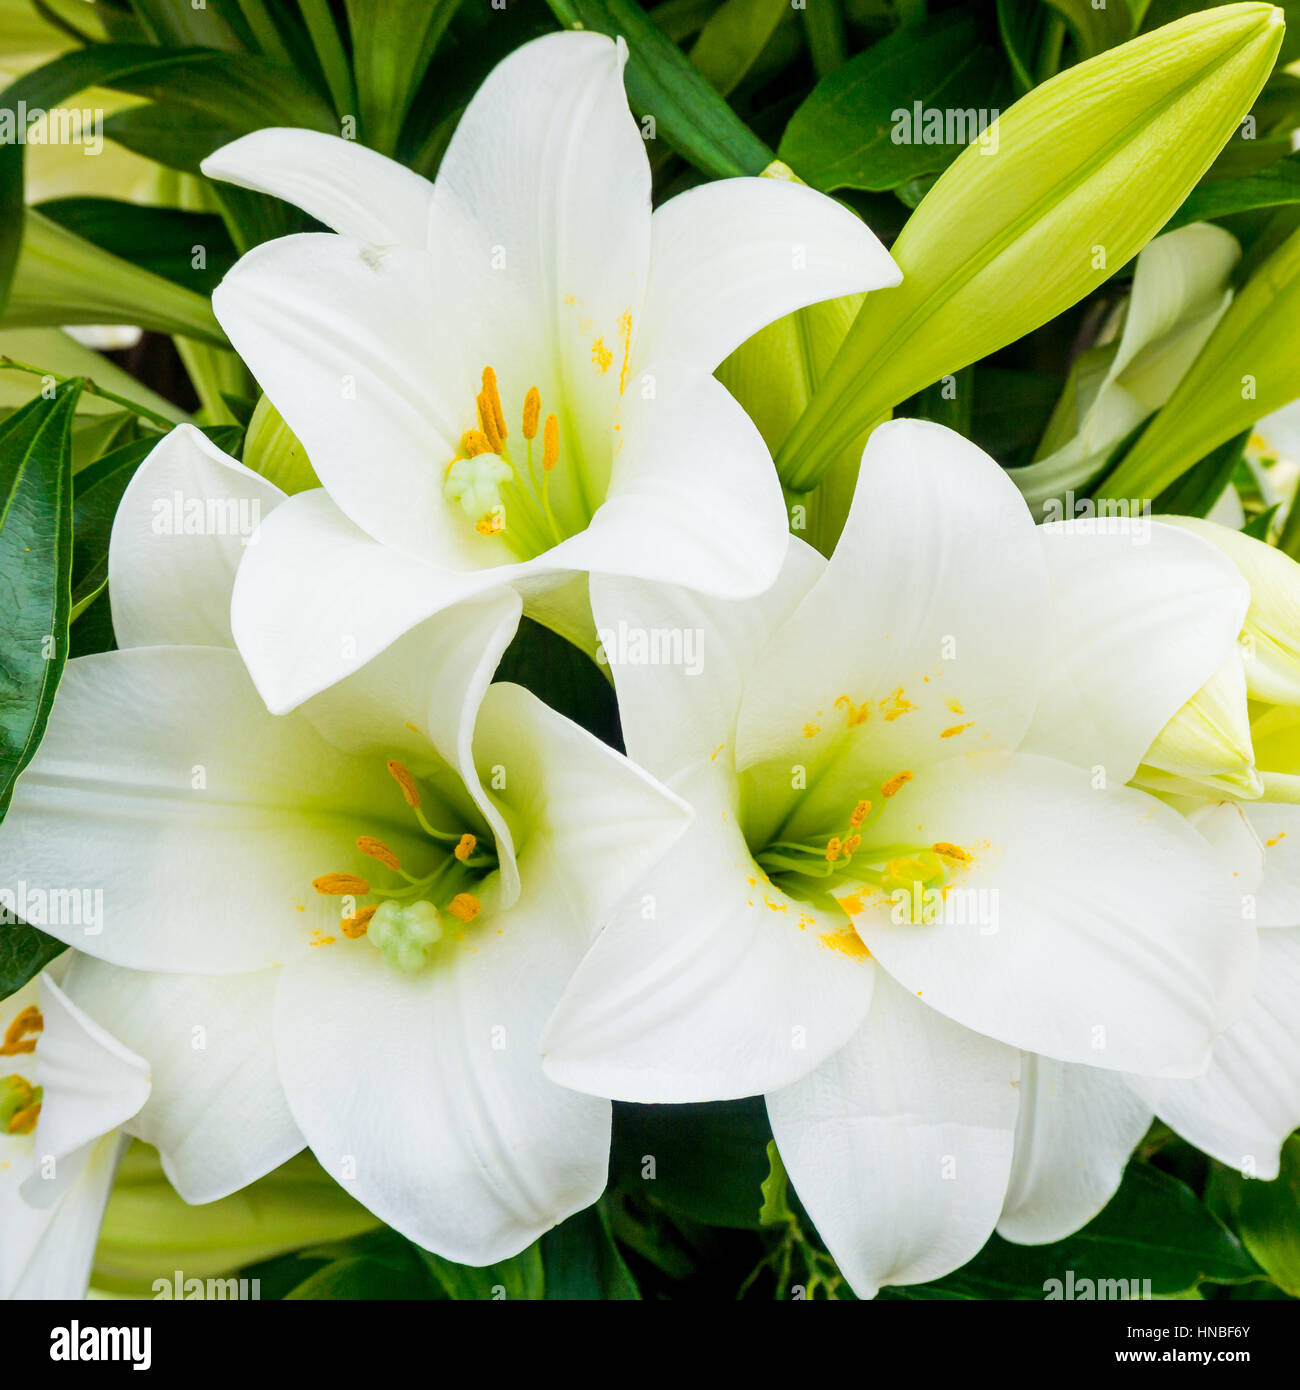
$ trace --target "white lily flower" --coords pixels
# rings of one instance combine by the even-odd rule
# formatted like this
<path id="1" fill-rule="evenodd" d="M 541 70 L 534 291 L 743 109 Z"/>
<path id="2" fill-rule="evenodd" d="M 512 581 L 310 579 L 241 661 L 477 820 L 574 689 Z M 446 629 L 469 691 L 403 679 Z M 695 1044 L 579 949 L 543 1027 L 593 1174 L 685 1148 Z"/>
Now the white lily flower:
<path id="1" fill-rule="evenodd" d="M 629 753 L 695 805 L 698 821 L 639 891 L 655 910 L 617 913 L 578 970 L 542 1041 L 549 1075 L 580 1090 L 638 1101 L 697 1101 L 765 1093 L 775 1136 L 798 1193 L 855 1290 L 932 1279 L 971 1258 L 995 1227 L 1010 1179 L 1023 1051 L 1122 1073 L 1191 1076 L 1206 1066 L 1213 1039 L 1243 1011 L 1252 982 L 1254 934 L 1230 878 L 1181 815 L 1125 783 L 1158 730 L 1230 653 L 1249 599 L 1241 576 L 1209 545 L 1167 526 L 1082 536 L 1067 525 L 1035 528 L 1023 498 L 993 461 L 954 433 L 923 422 L 893 421 L 871 435 L 844 535 L 829 563 L 795 541 L 778 586 L 755 601 L 719 604 L 687 591 L 598 576 L 592 604 L 613 666 Z M 662 633 L 698 633 L 692 667 L 619 663 Z"/>
<path id="2" fill-rule="evenodd" d="M 487 1263 L 517 1252 L 550 1226 L 597 1199 L 606 1181 L 610 1105 L 556 1086 L 543 1075 L 537 1044 L 544 1020 L 614 900 L 680 833 L 690 813 L 648 776 L 517 686 L 488 684 L 520 616 L 519 596 L 504 590 L 437 614 L 350 678 L 287 717 L 269 715 L 230 644 L 227 604 L 241 536 L 173 533 L 158 525 L 180 493 L 208 519 L 288 506 L 269 484 L 219 453 L 194 429 L 182 426 L 161 443 L 130 483 L 113 525 L 109 588 L 120 651 L 71 661 L 41 751 L 22 777 L 0 835 L 0 882 L 87 883 L 104 893 L 98 935 L 51 923 L 48 929 L 86 952 L 69 975 L 69 993 L 155 1063 L 154 1094 L 132 1131 L 160 1147 L 168 1176 L 188 1201 L 211 1201 L 273 1169 L 306 1142 L 331 1174 L 379 1217 L 420 1244 L 461 1263 Z"/>
<path id="3" fill-rule="evenodd" d="M 140 1110 L 150 1094 L 150 1066 L 68 998 L 47 972 L 0 1003 L 0 1073 L 0 1130 L 0 1298 L 51 1299 L 84 1297 L 99 1227 L 125 1141 L 118 1129 Z"/>
<path id="4" fill-rule="evenodd" d="M 241 138 L 205 160 L 206 174 L 294 201 L 335 233 L 287 237 L 255 248 L 229 272 L 213 299 L 221 325 L 307 453 L 323 486 L 281 506 L 239 573 L 232 612 L 237 643 L 269 708 L 282 713 L 335 681 L 422 619 L 463 598 L 510 582 L 524 594 L 531 614 L 581 642 L 590 638 L 585 571 L 666 580 L 731 598 L 763 591 L 778 575 L 789 532 L 779 483 L 759 433 L 711 372 L 736 346 L 765 324 L 817 300 L 899 283 L 900 273 L 874 235 L 843 206 L 805 186 L 769 177 L 725 179 L 679 195 L 651 214 L 649 160 L 621 84 L 626 47 L 594 33 L 561 33 L 522 46 L 492 72 L 463 115 L 433 184 L 357 144 L 306 130 L 268 129 Z"/>

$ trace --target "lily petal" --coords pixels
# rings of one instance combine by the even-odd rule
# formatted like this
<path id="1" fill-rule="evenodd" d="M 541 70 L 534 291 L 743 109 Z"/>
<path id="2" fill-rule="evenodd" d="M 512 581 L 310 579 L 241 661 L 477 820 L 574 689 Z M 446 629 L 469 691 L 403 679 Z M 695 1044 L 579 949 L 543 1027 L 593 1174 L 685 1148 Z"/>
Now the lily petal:
<path id="1" fill-rule="evenodd" d="M 596 1201 L 605 1184 L 610 1132 L 609 1102 L 563 1090 L 544 1077 L 536 1051 L 542 1023 L 584 947 L 586 928 L 569 905 L 566 884 L 543 867 L 526 882 L 526 895 L 511 911 L 476 924 L 422 975 L 401 975 L 362 941 L 315 953 L 284 970 L 276 1003 L 275 1035 L 280 1071 L 294 1115 L 323 1166 L 377 1216 L 423 1247 L 460 1263 L 486 1264 L 515 1254 L 551 1226 Z M 321 1065 L 322 1039 L 328 1039 L 330 1064 Z"/>
<path id="2" fill-rule="evenodd" d="M 418 862 L 426 847 L 379 757 L 348 756 L 333 747 L 301 716 L 280 719 L 266 713 L 235 652 L 208 648 L 141 648 L 81 658 L 69 663 L 41 748 L 17 785 L 11 810 L 0 827 L 0 882 L 71 891 L 74 906 L 102 887 L 102 904 L 41 925 L 60 939 L 109 962 L 140 969 L 236 975 L 277 963 L 338 926 L 338 901 L 312 892 L 312 876 L 328 872 L 367 873 L 371 863 L 354 847 L 358 832 L 382 837 L 398 854 Z"/>
<path id="3" fill-rule="evenodd" d="M 647 313 L 635 344 L 639 363 L 665 357 L 691 362 L 709 372 L 753 333 L 795 310 L 823 300 L 900 284 L 903 274 L 870 229 L 842 204 L 806 186 L 778 178 L 750 177 L 714 181 L 671 198 L 653 213 Z"/>
<path id="4" fill-rule="evenodd" d="M 872 1298 L 883 1285 L 920 1283 L 947 1274 L 973 1257 L 993 1231 L 1010 1173 L 1020 1059 L 1016 1051 L 953 1024 L 882 976 L 867 1019 L 849 1042 L 802 1081 L 766 1097 L 774 1137 L 794 1187 L 836 1262 L 859 1297 Z"/>
<path id="5" fill-rule="evenodd" d="M 114 632 L 119 648 L 165 645 L 234 646 L 230 621 L 230 599 L 235 573 L 262 519 L 284 500 L 285 493 L 221 451 L 193 426 L 180 424 L 161 441 L 139 467 L 124 492 L 113 522 L 109 551 L 110 595 Z M 200 529 L 192 532 L 186 522 L 192 515 Z"/>
<path id="6" fill-rule="evenodd" d="M 698 760 L 701 750 L 730 762 L 734 754 L 735 723 L 743 691 L 769 633 L 783 624 L 825 568 L 826 561 L 806 543 L 792 536 L 778 582 L 761 595 L 743 602 L 718 600 L 678 586 L 600 574 L 591 576 L 591 600 L 604 660 L 610 667 L 618 694 L 622 731 L 629 756 L 656 775 L 670 778 Z M 646 643 L 648 657 L 655 638 L 671 652 L 675 641 L 680 641 L 681 663 L 671 666 L 639 658 L 634 643 Z"/>
<path id="7" fill-rule="evenodd" d="M 1105 1206 L 1120 1185 L 1128 1158 L 1149 1127 L 1154 1113 L 1116 1073 L 1025 1054 L 1019 1085 L 1019 1113 L 1011 1176 L 997 1230 L 1005 1239 L 1024 1244 L 1040 1244 L 1060 1239 L 1086 1224 Z"/>
<path id="8" fill-rule="evenodd" d="M 1228 558 L 1192 533 L 1140 519 L 1107 518 L 1105 531 L 1076 533 L 1068 522 L 1039 527 L 1052 595 L 1047 674 L 1035 717 L 1021 748 L 1088 767 L 1103 766 L 1110 781 L 1127 782 L 1164 726 L 1233 653 L 1250 598 L 1248 587 Z"/>
<path id="9" fill-rule="evenodd" d="M 1300 1122 L 1300 1022 L 1295 1001 L 1300 995 L 1300 927 L 1259 933 L 1260 970 L 1255 995 L 1242 1018 L 1216 1042 L 1209 1069 L 1201 1076 L 1156 1087 L 1145 1081 L 1136 1083 L 1141 1094 L 1153 1102 L 1158 1116 L 1203 1152 L 1254 1177 L 1269 1181 L 1278 1175 L 1280 1146 Z"/>
<path id="10" fill-rule="evenodd" d="M 277 978 L 275 969 L 230 976 L 168 975 L 124 970 L 78 954 L 65 981 L 69 996 L 109 1027 L 119 1038 L 151 1059 L 153 1086 L 148 1100 L 129 1123 L 129 1132 L 159 1149 L 165 1174 L 185 1201 L 196 1204 L 217 1200 L 254 1182 L 300 1151 L 306 1143 L 290 1115 L 276 1069 L 271 1036 L 272 1006 Z"/>
<path id="11" fill-rule="evenodd" d="M 761 880 L 735 821 L 734 778 L 719 765 L 706 763 L 676 780 L 672 788 L 693 805 L 697 819 L 671 852 L 616 913 L 575 973 L 542 1039 L 547 1074 L 563 1085 L 596 1094 L 643 1102 L 679 1102 L 737 1098 L 788 1085 L 814 1068 L 850 1038 L 869 1008 L 874 970 L 843 918 L 806 908 Z"/>
<path id="12" fill-rule="evenodd" d="M 424 248 L 428 240 L 433 185 L 397 161 L 385 157 L 355 141 L 307 129 L 266 127 L 226 144 L 203 160 L 200 168 L 207 177 L 285 200 L 338 233 L 379 246 L 398 244 Z"/>
<path id="13" fill-rule="evenodd" d="M 951 760 L 927 771 L 904 794 L 916 793 L 917 838 L 965 847 L 973 859 L 952 884 L 939 921 L 916 925 L 891 921 L 889 901 L 877 901 L 853 921 L 880 966 L 938 1010 L 978 1032 L 1059 1060 L 1147 1074 L 1190 1077 L 1206 1067 L 1213 1039 L 1244 1011 L 1253 983 L 1255 934 L 1230 875 L 1207 851 L 1205 841 L 1182 817 L 1155 799 L 1126 787 L 1096 788 L 1084 770 L 1024 753 Z"/>

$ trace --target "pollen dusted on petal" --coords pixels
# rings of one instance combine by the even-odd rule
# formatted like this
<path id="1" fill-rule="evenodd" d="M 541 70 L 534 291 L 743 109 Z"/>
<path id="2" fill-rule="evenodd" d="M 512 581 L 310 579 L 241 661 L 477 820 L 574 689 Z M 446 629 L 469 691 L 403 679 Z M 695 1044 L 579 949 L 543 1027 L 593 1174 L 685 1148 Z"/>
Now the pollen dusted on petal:
<path id="1" fill-rule="evenodd" d="M 3 1043 L 0 1047 L 0 1056 L 11 1056 L 34 1053 L 37 1039 L 33 1035 L 41 1033 L 44 1027 L 43 1015 L 36 1006 L 27 1006 L 12 1020 L 5 1033 Z"/>
<path id="2" fill-rule="evenodd" d="M 843 708 L 847 711 L 848 728 L 860 727 L 870 716 L 870 703 L 866 701 L 859 705 L 855 704 L 851 697 L 846 694 L 837 698 L 834 703 L 836 708 Z"/>
<path id="3" fill-rule="evenodd" d="M 365 880 L 355 875 L 344 873 L 329 873 L 321 876 L 313 880 L 313 886 L 318 893 L 329 896 L 363 896 L 371 893 L 370 884 Z"/>
<path id="4" fill-rule="evenodd" d="M 973 857 L 967 850 L 949 842 L 935 842 L 930 848 L 938 855 L 965 863 L 970 863 Z"/>
<path id="5" fill-rule="evenodd" d="M 400 872 L 401 866 L 397 855 L 386 845 L 381 841 L 371 836 L 362 836 L 356 840 L 357 847 L 364 855 L 375 860 L 395 872 Z"/>
<path id="6" fill-rule="evenodd" d="M 464 833 L 454 851 L 455 858 L 462 862 L 466 861 L 474 851 L 477 843 L 476 837 L 469 833 Z"/>
<path id="7" fill-rule="evenodd" d="M 453 897 L 447 909 L 453 916 L 462 922 L 467 923 L 473 920 L 481 910 L 481 904 L 477 897 L 468 893 L 460 893 Z"/>
<path id="8" fill-rule="evenodd" d="M 395 760 L 387 760 L 387 770 L 401 788 L 408 806 L 415 808 L 420 807 L 420 795 L 413 776 L 401 763 Z"/>

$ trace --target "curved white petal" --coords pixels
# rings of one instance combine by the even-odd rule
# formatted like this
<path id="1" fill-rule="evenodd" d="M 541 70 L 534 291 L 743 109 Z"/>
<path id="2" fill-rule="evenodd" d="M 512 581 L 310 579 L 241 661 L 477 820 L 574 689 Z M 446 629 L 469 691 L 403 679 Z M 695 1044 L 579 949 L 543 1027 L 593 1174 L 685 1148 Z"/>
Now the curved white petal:
<path id="1" fill-rule="evenodd" d="M 1258 802 L 1242 807 L 1242 812 L 1258 840 L 1263 859 L 1263 872 L 1259 883 L 1256 921 L 1260 927 L 1281 927 L 1300 926 L 1300 806 Z"/>
<path id="2" fill-rule="evenodd" d="M 786 1085 L 805 1075 L 850 1038 L 869 1008 L 875 971 L 843 918 L 808 909 L 762 880 L 737 826 L 730 773 L 706 762 L 672 784 L 695 807 L 696 821 L 661 864 L 630 895 L 579 966 L 542 1039 L 547 1074 L 563 1085 L 613 1098 L 647 1102 L 698 1101 L 744 1097 Z"/>
<path id="3" fill-rule="evenodd" d="M 847 1044 L 803 1080 L 766 1097 L 774 1137 L 794 1187 L 843 1274 L 860 1297 L 873 1297 L 883 1285 L 925 1282 L 950 1272 L 974 1256 L 992 1233 L 1008 1179 L 1017 1109 L 1018 1052 L 955 1025 L 882 976 L 867 1019 Z"/>
<path id="4" fill-rule="evenodd" d="M 306 1144 L 289 1112 L 275 1066 L 271 1026 L 276 970 L 229 976 L 168 975 L 124 970 L 82 955 L 75 958 L 65 981 L 69 996 L 150 1061 L 154 1086 L 147 1102 L 129 1122 L 128 1132 L 158 1148 L 167 1177 L 187 1203 L 215 1201 L 252 1183 L 292 1157 Z"/>
<path id="5" fill-rule="evenodd" d="M 1278 1175 L 1280 1146 L 1300 1121 L 1300 926 L 1259 933 L 1260 970 L 1255 995 L 1242 1018 L 1216 1042 L 1208 1071 L 1193 1079 L 1168 1082 L 1158 1089 L 1139 1083 L 1141 1093 L 1153 1099 L 1158 1116 L 1209 1156 L 1267 1181 Z"/>
<path id="6" fill-rule="evenodd" d="M 1040 1244 L 1060 1239 L 1086 1224 L 1103 1208 L 1119 1187 L 1128 1158 L 1149 1127 L 1154 1113 L 1116 1073 L 1025 1054 L 1019 1084 L 1019 1111 L 1011 1176 L 997 1228 L 1001 1237 L 1024 1244 Z"/>
<path id="7" fill-rule="evenodd" d="M 712 376 L 685 364 L 659 361 L 630 381 L 619 415 L 616 451 L 607 495 L 586 529 L 546 553 L 548 565 L 676 583 L 720 597 L 741 598 L 760 593 L 776 582 L 790 536 L 781 487 L 762 437 L 736 400 Z"/>
<path id="8" fill-rule="evenodd" d="M 1107 518 L 1093 530 L 1076 531 L 1074 523 L 1052 523 L 1039 528 L 1051 591 L 1047 673 L 1035 717 L 1021 748 L 1090 767 L 1102 766 L 1111 781 L 1127 782 L 1162 728 L 1231 655 L 1249 603 L 1249 589 L 1231 561 L 1196 535 L 1144 519 Z"/>
<path id="9" fill-rule="evenodd" d="M 843 814 L 834 808 L 847 796 L 849 805 L 894 774 L 978 749 L 1015 747 L 1031 720 L 1041 672 L 1048 596 L 1041 546 L 1027 506 L 994 460 L 950 430 L 924 421 L 896 420 L 879 427 L 868 441 L 848 521 L 826 570 L 784 626 L 772 634 L 745 691 L 737 732 L 737 766 L 745 768 L 767 761 L 807 766 L 808 776 L 786 838 L 821 832 Z"/>
<path id="10" fill-rule="evenodd" d="M 438 569 L 372 540 L 350 522 L 322 490 L 313 490 L 290 497 L 260 530 L 257 544 L 248 550 L 235 582 L 230 614 L 235 640 L 256 686 L 272 713 L 283 714 L 358 670 L 425 619 L 460 601 L 508 584 L 511 571 L 488 570 L 462 574 Z"/>
<path id="11" fill-rule="evenodd" d="M 424 248 L 428 238 L 432 184 L 401 164 L 351 140 L 307 129 L 274 127 L 255 131 L 219 148 L 201 162 L 201 170 L 207 177 L 285 200 L 339 233 L 377 245 L 402 244 Z"/>
<path id="12" fill-rule="evenodd" d="M 182 424 L 171 431 L 149 454 L 128 484 L 115 515 L 109 546 L 110 597 L 115 638 L 120 648 L 165 645 L 234 646 L 230 622 L 230 599 L 235 573 L 261 521 L 284 499 L 284 492 L 222 452 L 194 427 Z"/>
<path id="13" fill-rule="evenodd" d="M 486 689 L 474 738 L 474 753 L 507 811 L 507 820 L 519 826 L 520 874 L 527 874 L 539 854 L 548 857 L 591 939 L 634 882 L 659 861 L 688 826 L 692 815 L 689 806 L 633 763 L 517 685 L 501 682 Z"/>
<path id="14" fill-rule="evenodd" d="M 64 1194 L 84 1164 L 88 1147 L 135 1116 L 150 1097 L 150 1064 L 71 999 L 46 973 L 40 978 L 39 997 L 44 1024 L 35 1054 L 35 1077 L 43 1092 L 40 1114 L 34 1134 L 36 1168 L 23 1185 L 23 1197 L 34 1206 L 50 1206 Z"/>
<path id="15" fill-rule="evenodd" d="M 123 1136 L 111 1133 L 90 1147 L 62 1198 L 50 1208 L 37 1208 L 24 1204 L 16 1192 L 0 1194 L 0 1223 L 6 1236 L 0 1244 L 0 1298 L 20 1300 L 65 1300 L 85 1297 L 102 1219 L 122 1153 L 129 1141 Z"/>
<path id="16" fill-rule="evenodd" d="M 443 471 L 455 455 L 462 432 L 475 423 L 473 409 L 483 364 L 465 352 L 455 325 L 472 311 L 453 269 L 424 251 L 402 246 L 380 248 L 334 234 L 304 234 L 265 242 L 240 259 L 213 294 L 213 310 L 239 354 L 306 450 L 316 474 L 342 512 L 375 539 L 453 570 L 485 564 L 485 543 L 442 498 Z"/>
<path id="17" fill-rule="evenodd" d="M 1253 982 L 1255 933 L 1230 875 L 1187 821 L 1154 798 L 1126 787 L 1096 788 L 1084 770 L 1034 755 L 989 755 L 949 761 L 923 773 L 899 795 L 900 813 L 915 812 L 916 842 L 960 845 L 973 859 L 950 886 L 939 920 L 925 925 L 891 921 L 892 903 L 880 894 L 854 922 L 879 965 L 934 1007 L 976 1031 L 1060 1060 L 1148 1074 L 1190 1076 L 1205 1068 L 1213 1038 L 1243 1011 Z"/>
<path id="18" fill-rule="evenodd" d="M 552 1225 L 597 1200 L 605 1184 L 610 1130 L 609 1102 L 563 1090 L 544 1077 L 537 1053 L 541 1026 L 585 944 L 585 930 L 569 906 L 564 883 L 534 874 L 520 903 L 502 915 L 480 919 L 425 972 L 411 977 L 394 971 L 364 940 L 313 954 L 284 970 L 276 1003 L 276 1053 L 292 1111 L 321 1163 L 359 1201 L 407 1237 L 457 1263 L 485 1264 L 516 1254 Z"/>
<path id="19" fill-rule="evenodd" d="M 764 326 L 800 308 L 830 298 L 897 285 L 903 275 L 878 239 L 858 217 L 833 199 L 802 184 L 775 178 L 748 177 L 717 180 L 671 198 L 653 213 L 647 312 L 634 346 L 638 363 L 669 357 L 691 362 L 710 372 L 738 346 Z"/>
<path id="20" fill-rule="evenodd" d="M 278 718 L 266 713 L 235 652 L 208 648 L 138 648 L 69 662 L 41 749 L 20 780 L 0 833 L 0 884 L 25 884 L 49 905 L 44 929 L 93 956 L 131 968 L 234 975 L 271 965 L 337 927 L 339 901 L 313 892 L 312 879 L 326 872 L 368 873 L 372 866 L 354 845 L 359 833 L 377 836 L 416 864 L 428 849 L 379 757 L 348 756 L 333 747 L 301 716 Z"/>
<path id="21" fill-rule="evenodd" d="M 735 724 L 742 692 L 769 634 L 786 620 L 825 568 L 826 561 L 808 544 L 792 536 L 777 584 L 756 598 L 742 601 L 718 600 L 678 586 L 597 573 L 591 577 L 591 601 L 604 661 L 609 665 L 618 694 L 622 732 L 629 756 L 660 777 L 673 777 L 705 754 L 730 761 L 734 755 Z"/>

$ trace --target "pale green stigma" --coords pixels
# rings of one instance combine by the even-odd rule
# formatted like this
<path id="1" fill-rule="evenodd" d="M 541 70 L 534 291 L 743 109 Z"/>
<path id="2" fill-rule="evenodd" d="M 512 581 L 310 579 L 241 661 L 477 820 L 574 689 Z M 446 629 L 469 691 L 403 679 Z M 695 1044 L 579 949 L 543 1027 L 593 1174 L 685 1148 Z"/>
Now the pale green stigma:
<path id="1" fill-rule="evenodd" d="M 447 501 L 458 502 L 481 534 L 493 535 L 503 531 L 505 524 L 505 509 L 499 487 L 515 476 L 512 467 L 493 453 L 482 453 L 473 457 L 454 460 L 448 468 L 443 488 Z"/>
<path id="2" fill-rule="evenodd" d="M 367 939 L 379 950 L 386 963 L 405 974 L 416 974 L 425 968 L 433 958 L 435 948 L 444 935 L 441 915 L 433 903 L 423 900 L 404 905 L 391 900 L 381 904 L 368 921 Z"/>

